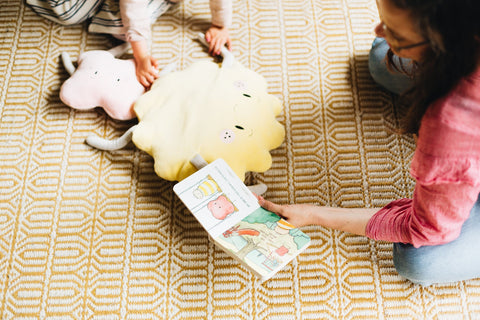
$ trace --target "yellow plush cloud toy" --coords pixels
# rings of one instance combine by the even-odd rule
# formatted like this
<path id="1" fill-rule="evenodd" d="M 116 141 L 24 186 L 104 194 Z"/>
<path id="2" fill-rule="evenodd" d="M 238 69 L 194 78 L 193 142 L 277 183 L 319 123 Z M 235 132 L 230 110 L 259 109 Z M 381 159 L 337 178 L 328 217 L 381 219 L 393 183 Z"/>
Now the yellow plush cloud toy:
<path id="1" fill-rule="evenodd" d="M 284 140 L 284 128 L 276 119 L 282 109 L 281 101 L 267 92 L 267 84 L 262 76 L 244 67 L 236 61 L 228 50 L 222 50 L 224 58 L 221 67 L 216 63 L 209 61 L 199 61 L 182 71 L 168 72 L 171 66 L 164 69 L 161 76 L 155 81 L 150 90 L 141 96 L 133 107 L 139 121 L 138 125 L 131 128 L 122 139 L 126 141 L 113 141 L 113 148 L 96 137 L 89 137 L 86 142 L 100 149 L 112 149 L 123 146 L 131 137 L 135 145 L 152 156 L 155 162 L 155 172 L 162 178 L 173 181 L 180 181 L 197 170 L 190 161 L 198 154 L 208 163 L 222 157 L 232 168 L 239 177 L 244 181 L 246 171 L 264 172 L 271 167 L 272 160 L 269 151 L 279 146 Z"/>

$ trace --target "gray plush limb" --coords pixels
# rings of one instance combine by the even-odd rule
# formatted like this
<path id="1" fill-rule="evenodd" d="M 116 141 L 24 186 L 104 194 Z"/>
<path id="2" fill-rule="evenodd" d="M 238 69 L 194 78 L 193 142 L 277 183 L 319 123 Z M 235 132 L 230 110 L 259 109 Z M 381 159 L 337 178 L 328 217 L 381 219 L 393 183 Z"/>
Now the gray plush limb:
<path id="1" fill-rule="evenodd" d="M 196 154 L 190 161 L 191 164 L 198 170 L 199 170 L 204 167 L 208 164 L 203 158 L 200 154 Z"/>
<path id="2" fill-rule="evenodd" d="M 121 56 L 125 53 L 127 52 L 130 47 L 130 43 L 126 42 L 119 45 L 108 50 L 107 51 L 111 53 L 113 56 L 117 58 Z"/>
<path id="3" fill-rule="evenodd" d="M 258 183 L 260 184 L 256 184 L 248 186 L 247 187 L 251 192 L 257 195 L 261 195 L 265 193 L 267 190 L 267 185 L 266 185 L 262 183 Z"/>
<path id="4" fill-rule="evenodd" d="M 173 71 L 175 71 L 176 67 L 176 63 L 175 62 L 167 65 L 158 73 L 158 76 L 162 76 L 167 74 Z"/>
<path id="5" fill-rule="evenodd" d="M 110 151 L 117 150 L 121 149 L 127 145 L 132 139 L 133 132 L 137 125 L 135 125 L 125 132 L 120 138 L 113 140 L 109 140 L 93 135 L 86 138 L 85 142 L 89 145 L 95 148 L 102 150 Z"/>
<path id="6" fill-rule="evenodd" d="M 71 75 L 75 72 L 75 68 L 69 55 L 67 52 L 62 52 L 61 55 L 62 62 L 67 72 Z"/>

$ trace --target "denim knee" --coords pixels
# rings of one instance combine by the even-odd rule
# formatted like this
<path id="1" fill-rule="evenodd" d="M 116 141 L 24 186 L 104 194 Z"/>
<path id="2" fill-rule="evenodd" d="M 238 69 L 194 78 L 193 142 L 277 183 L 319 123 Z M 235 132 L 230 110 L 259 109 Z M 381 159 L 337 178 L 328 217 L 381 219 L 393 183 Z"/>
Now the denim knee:
<path id="1" fill-rule="evenodd" d="M 393 245 L 393 261 L 398 274 L 414 283 L 426 286 L 432 284 L 432 264 L 434 261 L 428 259 L 425 255 L 420 252 L 420 248 L 416 248 L 409 244 L 395 243 Z"/>
<path id="2" fill-rule="evenodd" d="M 400 94 L 407 90 L 413 83 L 413 80 L 405 74 L 394 70 L 389 70 L 386 64 L 386 57 L 389 47 L 385 40 L 382 38 L 376 38 L 373 43 L 369 55 L 369 71 L 374 81 L 387 90 L 396 94 Z M 408 66 L 410 62 L 402 60 L 402 65 Z M 398 57 L 394 57 L 394 61 L 400 61 Z"/>
<path id="3" fill-rule="evenodd" d="M 463 224 L 460 234 L 457 239 L 447 243 L 416 248 L 409 244 L 395 243 L 393 246 L 393 260 L 398 273 L 411 281 L 425 286 L 435 283 L 444 283 L 461 281 L 476 278 L 480 278 L 480 257 L 476 244 L 480 243 L 480 195 L 472 209 L 469 217 Z"/>

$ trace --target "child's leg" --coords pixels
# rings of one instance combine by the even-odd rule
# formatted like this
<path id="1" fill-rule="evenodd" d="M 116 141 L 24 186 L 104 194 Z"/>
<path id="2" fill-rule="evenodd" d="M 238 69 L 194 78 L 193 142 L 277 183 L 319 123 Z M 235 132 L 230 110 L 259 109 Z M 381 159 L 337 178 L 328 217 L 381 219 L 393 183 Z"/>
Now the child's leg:
<path id="1" fill-rule="evenodd" d="M 26 0 L 26 2 L 37 14 L 62 25 L 71 25 L 80 23 L 88 19 L 94 15 L 100 6 L 103 0 L 67 0 L 63 1 L 45 0 Z"/>
<path id="2" fill-rule="evenodd" d="M 123 25 L 118 0 L 104 0 L 104 2 L 100 9 L 92 19 L 88 29 L 89 32 L 110 34 L 121 40 L 125 40 L 124 35 L 126 31 Z M 147 9 L 149 13 L 151 24 L 155 22 L 157 18 L 167 11 L 174 3 L 167 0 L 152 0 L 148 2 Z"/>
<path id="3" fill-rule="evenodd" d="M 393 255 L 395 266 L 399 274 L 415 283 L 423 285 L 428 285 L 436 283 L 453 282 L 480 277 L 480 253 L 477 246 L 480 242 L 480 200 L 477 201 L 471 211 L 470 216 L 464 224 L 460 236 L 455 240 L 447 244 L 435 246 L 427 246 L 416 248 L 410 245 L 394 243 Z"/>
<path id="4" fill-rule="evenodd" d="M 389 49 L 387 42 L 382 38 L 376 38 L 373 43 L 369 55 L 369 67 L 370 73 L 375 82 L 384 88 L 396 94 L 400 94 L 410 87 L 413 83 L 413 80 L 407 75 L 395 70 L 391 71 L 387 68 L 386 61 L 386 55 Z M 393 62 L 398 66 L 400 66 L 400 61 L 405 68 L 410 72 L 411 64 L 409 60 L 400 58 L 394 55 Z"/>

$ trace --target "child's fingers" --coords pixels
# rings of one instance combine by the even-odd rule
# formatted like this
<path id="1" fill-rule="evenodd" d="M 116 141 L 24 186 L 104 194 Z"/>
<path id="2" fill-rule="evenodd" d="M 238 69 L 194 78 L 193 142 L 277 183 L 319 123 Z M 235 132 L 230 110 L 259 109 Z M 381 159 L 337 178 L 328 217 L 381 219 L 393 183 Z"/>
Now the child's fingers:
<path id="1" fill-rule="evenodd" d="M 159 76 L 159 72 L 157 68 L 159 67 L 154 67 L 152 66 L 150 74 L 152 75 L 153 79 L 157 79 Z"/>
<path id="2" fill-rule="evenodd" d="M 220 53 L 219 44 L 218 46 L 218 41 L 214 39 L 213 41 L 212 39 L 210 53 L 213 55 L 219 55 Z"/>
<path id="3" fill-rule="evenodd" d="M 215 52 L 217 55 L 221 54 L 221 50 L 224 45 L 225 45 L 225 41 L 223 39 L 219 38 L 220 39 L 217 39 L 215 47 Z"/>
<path id="4" fill-rule="evenodd" d="M 145 72 L 144 77 L 146 80 L 147 81 L 150 83 L 153 79 L 153 77 L 150 73 L 146 73 Z"/>
<path id="5" fill-rule="evenodd" d="M 216 51 L 214 51 L 215 49 L 215 43 L 214 41 L 210 41 L 209 44 L 209 54 L 214 54 L 212 53 Z"/>
<path id="6" fill-rule="evenodd" d="M 221 54 L 221 50 L 222 46 L 223 46 L 221 41 L 217 41 L 217 43 L 215 47 L 215 51 L 216 55 L 220 55 Z"/>
<path id="7" fill-rule="evenodd" d="M 150 74 L 146 73 L 148 74 L 144 74 L 139 77 L 139 81 L 145 88 L 149 88 L 153 82 L 154 81 L 154 77 Z"/>
<path id="8" fill-rule="evenodd" d="M 142 77 L 139 79 L 141 84 L 146 88 L 150 87 L 149 86 L 149 84 L 145 77 Z"/>

